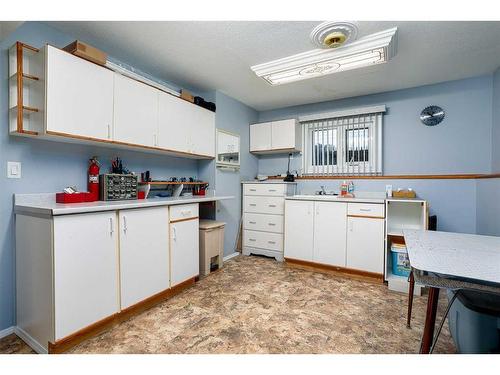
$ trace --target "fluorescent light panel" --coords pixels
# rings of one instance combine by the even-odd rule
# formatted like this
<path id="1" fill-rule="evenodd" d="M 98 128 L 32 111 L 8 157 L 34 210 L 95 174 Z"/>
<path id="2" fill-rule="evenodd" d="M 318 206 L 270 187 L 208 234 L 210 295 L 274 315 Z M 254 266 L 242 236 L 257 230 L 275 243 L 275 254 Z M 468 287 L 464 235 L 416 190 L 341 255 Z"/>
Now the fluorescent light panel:
<path id="1" fill-rule="evenodd" d="M 251 68 L 257 76 L 262 78 L 272 85 L 279 85 L 343 71 L 355 69 L 372 65 L 384 63 L 391 59 L 396 54 L 397 34 L 397 28 L 392 28 L 363 38 L 346 46 L 333 49 L 317 49 L 266 63 L 253 66 Z"/>

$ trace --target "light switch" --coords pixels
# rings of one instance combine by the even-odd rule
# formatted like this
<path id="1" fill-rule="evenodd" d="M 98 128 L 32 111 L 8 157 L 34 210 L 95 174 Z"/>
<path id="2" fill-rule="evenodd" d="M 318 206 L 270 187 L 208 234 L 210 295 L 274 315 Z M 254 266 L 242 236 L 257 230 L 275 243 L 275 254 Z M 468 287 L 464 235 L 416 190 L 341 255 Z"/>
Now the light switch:
<path id="1" fill-rule="evenodd" d="M 10 178 L 21 178 L 21 163 L 19 162 L 9 162 L 11 161 L 7 162 L 7 177 Z"/>

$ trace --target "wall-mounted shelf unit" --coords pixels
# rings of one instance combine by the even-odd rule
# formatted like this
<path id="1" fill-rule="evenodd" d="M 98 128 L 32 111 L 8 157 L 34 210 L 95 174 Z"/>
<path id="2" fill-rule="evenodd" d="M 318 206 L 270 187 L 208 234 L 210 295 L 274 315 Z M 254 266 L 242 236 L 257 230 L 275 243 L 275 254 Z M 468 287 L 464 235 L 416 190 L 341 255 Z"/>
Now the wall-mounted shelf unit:
<path id="1" fill-rule="evenodd" d="M 9 132 L 13 134 L 27 136 L 35 136 L 43 132 L 44 116 L 44 52 L 21 42 L 16 42 L 9 50 Z"/>
<path id="2" fill-rule="evenodd" d="M 408 278 L 403 276 L 395 275 L 392 272 L 392 265 L 391 248 L 392 240 L 396 237 L 400 239 L 403 238 L 403 229 L 427 229 L 428 221 L 428 206 L 426 200 L 416 199 L 406 199 L 390 198 L 386 200 L 386 236 L 385 265 L 384 276 L 390 290 L 408 293 Z M 414 295 L 421 295 L 421 287 L 415 284 Z"/>
<path id="3" fill-rule="evenodd" d="M 207 186 L 210 184 L 207 182 L 196 181 L 192 182 L 186 181 L 187 182 L 177 181 L 151 181 L 149 182 L 139 182 L 140 187 L 141 186 L 140 190 L 145 192 L 146 198 L 149 197 L 149 192 L 155 187 L 157 191 L 159 186 L 160 187 L 168 188 L 166 187 L 172 187 L 172 197 L 179 197 L 182 193 L 185 186 L 190 186 L 192 189 L 195 186 Z"/>

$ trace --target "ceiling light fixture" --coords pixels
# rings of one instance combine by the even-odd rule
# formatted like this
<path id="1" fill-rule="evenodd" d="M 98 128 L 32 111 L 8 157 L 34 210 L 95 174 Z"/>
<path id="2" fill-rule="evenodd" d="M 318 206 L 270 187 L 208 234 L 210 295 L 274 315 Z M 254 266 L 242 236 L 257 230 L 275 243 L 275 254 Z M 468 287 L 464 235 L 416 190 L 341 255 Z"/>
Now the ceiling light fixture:
<path id="1" fill-rule="evenodd" d="M 384 63 L 394 57 L 397 51 L 397 27 L 369 35 L 347 45 L 332 49 L 317 49 L 261 64 L 250 67 L 258 77 L 262 78 L 272 85 L 279 85 L 348 70 Z"/>

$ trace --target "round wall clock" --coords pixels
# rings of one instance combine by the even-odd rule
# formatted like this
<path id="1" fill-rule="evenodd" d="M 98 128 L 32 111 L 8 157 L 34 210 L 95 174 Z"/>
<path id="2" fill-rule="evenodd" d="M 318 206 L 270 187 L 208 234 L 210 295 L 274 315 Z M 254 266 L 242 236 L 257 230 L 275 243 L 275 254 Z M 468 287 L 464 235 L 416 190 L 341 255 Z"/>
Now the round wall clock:
<path id="1" fill-rule="evenodd" d="M 420 119 L 423 124 L 427 126 L 433 126 L 437 125 L 442 122 L 445 116 L 445 112 L 444 111 L 441 107 L 432 105 L 427 107 L 423 109 L 420 115 Z"/>

